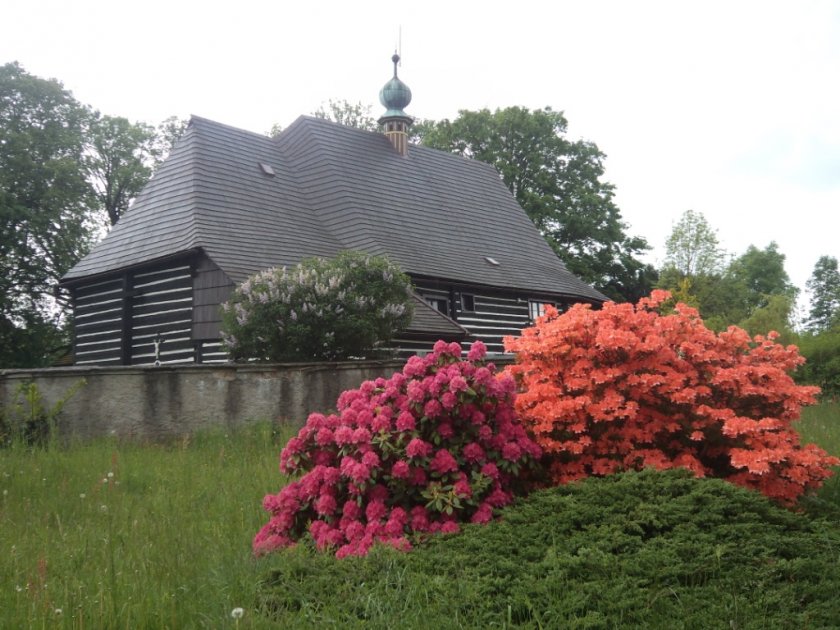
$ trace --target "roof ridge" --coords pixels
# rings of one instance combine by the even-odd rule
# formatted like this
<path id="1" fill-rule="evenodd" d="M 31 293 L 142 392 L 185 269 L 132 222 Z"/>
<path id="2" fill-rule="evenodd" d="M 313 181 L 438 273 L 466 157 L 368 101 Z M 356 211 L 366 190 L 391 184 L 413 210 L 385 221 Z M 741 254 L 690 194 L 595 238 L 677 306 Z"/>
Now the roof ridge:
<path id="1" fill-rule="evenodd" d="M 250 130 L 220 122 L 204 117 L 193 114 L 191 114 L 189 119 L 188 126 L 192 125 L 193 122 L 197 122 L 201 124 L 207 124 L 219 127 L 240 133 L 248 134 L 270 142 L 273 138 L 263 133 L 255 132 Z"/>

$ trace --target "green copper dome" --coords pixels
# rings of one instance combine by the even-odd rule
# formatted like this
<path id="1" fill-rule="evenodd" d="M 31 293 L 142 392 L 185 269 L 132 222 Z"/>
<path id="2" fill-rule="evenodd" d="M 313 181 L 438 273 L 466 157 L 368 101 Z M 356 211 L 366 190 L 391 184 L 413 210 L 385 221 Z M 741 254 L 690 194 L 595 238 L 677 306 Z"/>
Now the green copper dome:
<path id="1" fill-rule="evenodd" d="M 379 96 L 380 101 L 387 111 L 382 115 L 380 119 L 396 117 L 403 118 L 410 118 L 403 110 L 411 101 L 411 89 L 397 77 L 397 65 L 400 59 L 399 55 L 395 54 L 391 57 L 394 64 L 394 76 L 381 90 Z"/>

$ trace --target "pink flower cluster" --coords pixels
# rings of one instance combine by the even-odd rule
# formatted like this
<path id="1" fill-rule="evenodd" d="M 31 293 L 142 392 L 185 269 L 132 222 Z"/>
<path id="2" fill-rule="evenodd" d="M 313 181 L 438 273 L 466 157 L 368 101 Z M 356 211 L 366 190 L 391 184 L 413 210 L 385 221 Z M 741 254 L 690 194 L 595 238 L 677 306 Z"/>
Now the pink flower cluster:
<path id="1" fill-rule="evenodd" d="M 515 385 L 513 379 L 485 361 L 486 349 L 481 342 L 474 343 L 464 361 L 458 344 L 439 341 L 430 355 L 410 358 L 401 373 L 363 383 L 359 389 L 346 391 L 339 396 L 336 415 L 311 414 L 297 436 L 288 441 L 280 456 L 280 469 L 286 474 L 303 474 L 275 495 L 266 495 L 263 504 L 272 517 L 254 538 L 253 547 L 257 554 L 294 544 L 308 532 L 319 549 L 335 549 L 337 557 L 364 555 L 375 541 L 407 551 L 418 534 L 458 532 L 460 522 L 487 523 L 497 509 L 512 501 L 512 483 L 522 470 L 541 455 L 540 449 L 527 435 L 514 413 Z"/>

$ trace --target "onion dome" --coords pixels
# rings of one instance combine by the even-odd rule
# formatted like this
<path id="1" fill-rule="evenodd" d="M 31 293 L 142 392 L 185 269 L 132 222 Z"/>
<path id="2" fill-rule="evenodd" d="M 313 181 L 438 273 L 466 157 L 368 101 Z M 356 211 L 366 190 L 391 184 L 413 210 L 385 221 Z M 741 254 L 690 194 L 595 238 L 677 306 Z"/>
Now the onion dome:
<path id="1" fill-rule="evenodd" d="M 379 97 L 381 103 L 387 110 L 380 118 L 380 124 L 388 119 L 400 118 L 410 120 L 410 117 L 403 110 L 411 101 L 412 96 L 410 88 L 398 78 L 397 71 L 397 65 L 400 60 L 400 56 L 395 53 L 392 57 L 392 61 L 394 65 L 394 73 L 393 78 L 384 85 L 380 92 Z"/>

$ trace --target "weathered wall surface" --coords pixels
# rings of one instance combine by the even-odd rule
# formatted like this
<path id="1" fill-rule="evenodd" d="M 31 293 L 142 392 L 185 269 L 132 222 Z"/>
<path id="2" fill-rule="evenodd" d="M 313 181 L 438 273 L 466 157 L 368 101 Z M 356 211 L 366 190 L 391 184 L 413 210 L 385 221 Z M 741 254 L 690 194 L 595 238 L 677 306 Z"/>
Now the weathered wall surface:
<path id="1" fill-rule="evenodd" d="M 86 384 L 66 402 L 58 422 L 60 434 L 85 439 L 110 435 L 125 438 L 160 440 L 212 427 L 233 427 L 257 420 L 269 420 L 302 425 L 310 412 L 317 411 L 326 412 L 334 409 L 339 394 L 346 389 L 356 388 L 362 381 L 388 375 L 401 369 L 404 361 L 365 361 L 360 362 L 259 365 L 190 365 L 151 367 L 82 367 L 0 371 L 0 405 L 10 405 L 17 387 L 28 381 L 35 382 L 48 407 L 59 401 L 72 386 L 83 378 Z"/>

